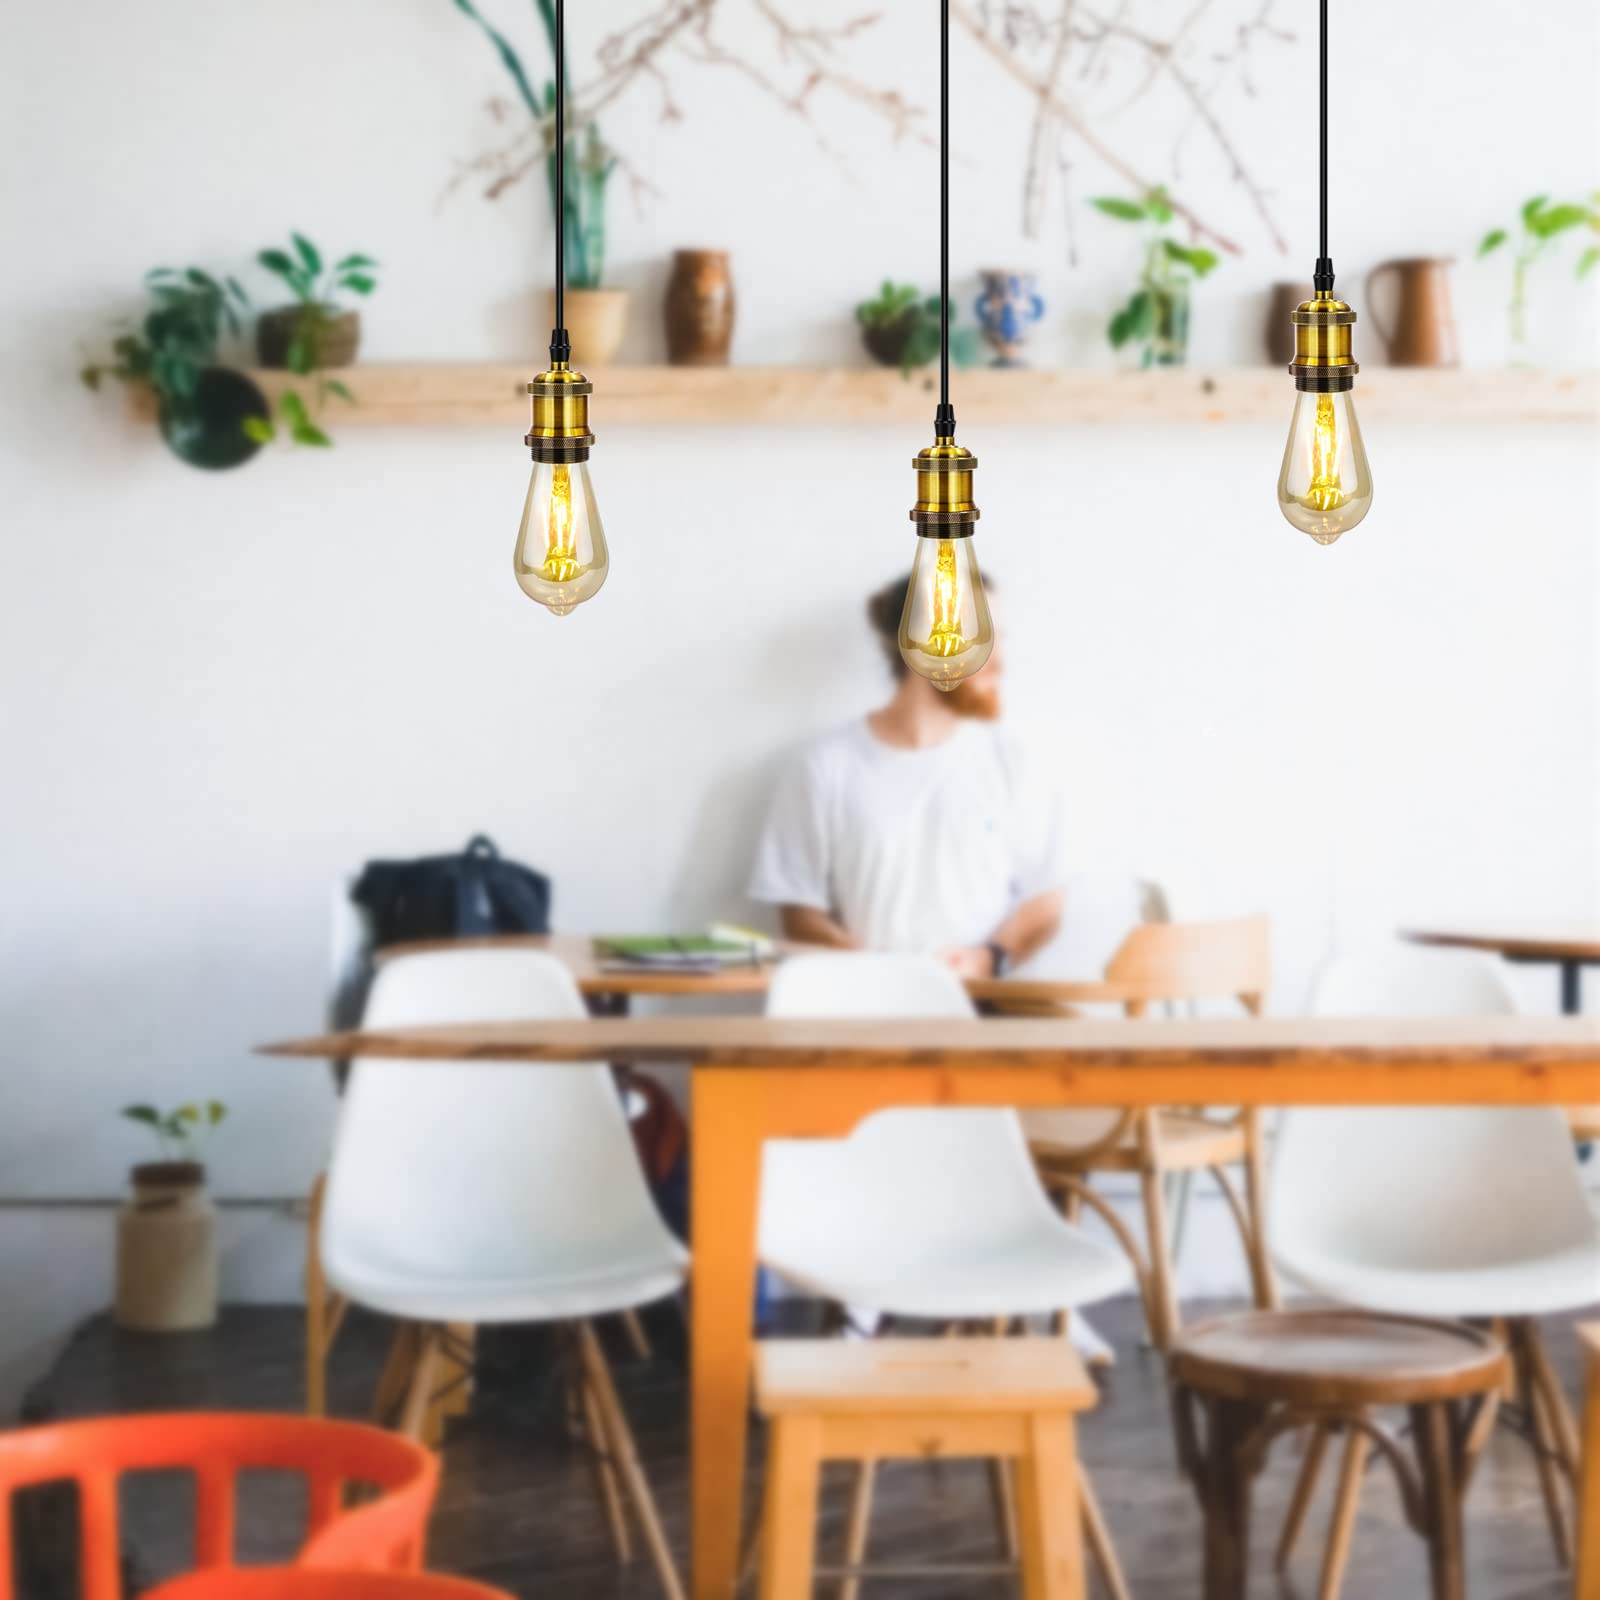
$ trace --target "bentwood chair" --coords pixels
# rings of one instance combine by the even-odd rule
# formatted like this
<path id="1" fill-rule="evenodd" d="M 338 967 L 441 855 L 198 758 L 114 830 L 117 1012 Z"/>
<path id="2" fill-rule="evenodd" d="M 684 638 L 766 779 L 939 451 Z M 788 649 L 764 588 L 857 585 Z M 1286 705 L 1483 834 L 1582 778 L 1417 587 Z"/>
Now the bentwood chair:
<path id="1" fill-rule="evenodd" d="M 1054 1210 L 1033 1169 L 1016 1113 L 1006 1110 L 907 1109 L 877 1113 L 844 1140 L 773 1140 L 765 1149 L 759 1240 L 760 1261 L 803 1291 L 860 1315 L 930 1321 L 950 1329 L 1005 1331 L 1029 1316 L 1058 1314 L 1114 1296 L 1130 1286 L 1131 1274 L 1121 1254 L 1070 1225 Z M 768 1015 L 795 1017 L 969 1017 L 974 1008 L 958 978 L 930 956 L 831 952 L 790 956 L 775 970 L 767 1001 Z M 1126 1586 L 1086 1474 L 1080 1473 L 1080 1502 L 1089 1548 L 1113 1596 L 1125 1597 Z M 871 1461 L 859 1470 L 847 1534 L 846 1566 L 860 1567 L 866 1548 L 874 1481 Z M 996 1490 L 1008 1551 L 1016 1553 L 1008 1474 L 996 1464 Z M 841 1600 L 853 1600 L 858 1580 L 851 1577 L 841 1587 Z"/>
<path id="2" fill-rule="evenodd" d="M 1276 1293 L 1265 1245 L 1265 1174 L 1262 1117 L 1253 1107 L 1228 1116 L 1187 1109 L 1097 1111 L 1029 1110 L 1022 1122 L 1043 1181 L 1074 1220 L 1086 1204 L 1103 1218 L 1125 1249 L 1137 1275 L 1152 1342 L 1166 1350 L 1180 1325 L 1167 1188 L 1171 1177 L 1209 1171 L 1224 1195 L 1241 1238 L 1256 1304 L 1263 1309 L 1276 1305 Z M 1048 1007 L 1053 992 L 1072 1005 L 1097 1000 L 1117 1002 L 1133 1018 L 1186 1003 L 1217 999 L 1233 1000 L 1252 1016 L 1260 1014 L 1270 979 L 1270 925 L 1265 917 L 1188 923 L 1152 922 L 1133 928 L 1109 962 L 1103 984 L 1019 984 L 1018 994 Z M 1140 1182 L 1146 1243 L 1143 1249 L 1111 1203 L 1090 1184 L 1095 1174 L 1134 1173 Z M 1228 1173 L 1232 1166 L 1243 1170 L 1243 1194 Z"/>
<path id="3" fill-rule="evenodd" d="M 675 1600 L 683 1591 L 593 1322 L 677 1294 L 686 1279 L 687 1255 L 654 1209 L 608 1067 L 582 1064 L 514 1068 L 472 1061 L 399 1064 L 357 1060 L 343 1098 L 327 1183 L 311 1241 L 313 1289 L 387 1314 L 401 1323 L 376 1403 L 380 1415 L 414 1438 L 423 1434 L 452 1359 L 452 1331 L 495 1323 L 559 1323 L 570 1419 L 594 1455 L 598 1482 L 619 1559 L 631 1557 L 630 1510 L 640 1527 L 662 1589 Z M 399 956 L 379 968 L 363 1024 L 373 1028 L 444 1022 L 586 1017 L 569 969 L 542 951 L 476 949 Z"/>
<path id="4" fill-rule="evenodd" d="M 1577 1428 L 1569 1402 L 1550 1364 L 1535 1317 L 1572 1312 L 1600 1301 L 1600 1228 L 1573 1161 L 1566 1117 L 1556 1108 L 1296 1109 L 1282 1119 L 1273 1166 L 1271 1214 L 1273 1255 L 1284 1276 L 1319 1295 L 1374 1311 L 1490 1322 L 1508 1345 L 1524 1430 L 1532 1447 L 1554 1546 L 1564 1565 L 1572 1559 L 1567 1500 L 1578 1470 Z M 1319 1015 L 1493 1014 L 1514 1009 L 1510 992 L 1494 963 L 1471 952 L 1396 950 L 1377 957 L 1351 957 L 1330 964 L 1316 987 L 1312 1009 Z M 1358 1469 L 1342 1474 L 1335 1524 L 1348 1540 L 1361 1480 Z M 1314 1439 L 1293 1504 L 1303 1515 L 1327 1441 Z M 1282 1564 L 1292 1555 L 1298 1514 L 1279 1545 Z M 1474 1456 L 1490 1431 L 1488 1419 L 1472 1442 Z M 1355 1433 L 1346 1449 L 1362 1448 Z"/>

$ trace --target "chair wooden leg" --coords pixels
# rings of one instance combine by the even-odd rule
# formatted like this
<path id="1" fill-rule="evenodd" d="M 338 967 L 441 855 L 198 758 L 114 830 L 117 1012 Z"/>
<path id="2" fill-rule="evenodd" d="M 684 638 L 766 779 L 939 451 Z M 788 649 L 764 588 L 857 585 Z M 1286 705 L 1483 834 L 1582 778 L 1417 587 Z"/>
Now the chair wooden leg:
<path id="1" fill-rule="evenodd" d="M 327 1286 L 320 1259 L 320 1229 L 326 1183 L 325 1172 L 315 1179 L 308 1202 L 307 1252 L 304 1277 L 306 1298 L 305 1382 L 307 1414 L 316 1417 L 326 1416 L 326 1364 L 344 1317 L 347 1302 Z"/>
<path id="2" fill-rule="evenodd" d="M 1537 1380 L 1530 1342 L 1530 1334 L 1536 1339 L 1537 1331 L 1528 1319 L 1514 1319 L 1508 1323 L 1513 1361 L 1517 1370 L 1517 1389 L 1522 1401 L 1529 1428 L 1529 1445 L 1532 1451 L 1553 1544 L 1559 1564 L 1564 1568 L 1571 1566 L 1572 1544 L 1563 1492 L 1555 1467 L 1559 1449 L 1549 1417 L 1549 1402 Z"/>
<path id="3" fill-rule="evenodd" d="M 1071 1416 L 1035 1413 L 1030 1420 L 1029 1450 L 1017 1461 L 1017 1496 L 1024 1600 L 1086 1600 L 1082 1516 L 1061 1514 L 1080 1493 Z"/>
<path id="4" fill-rule="evenodd" d="M 1174 1283 L 1168 1220 L 1160 1159 L 1157 1113 L 1149 1110 L 1139 1113 L 1137 1124 L 1140 1153 L 1140 1179 L 1144 1205 L 1151 1284 L 1151 1301 L 1154 1314 L 1150 1331 L 1153 1342 L 1162 1351 L 1168 1350 L 1179 1329 L 1180 1321 Z"/>
<path id="5" fill-rule="evenodd" d="M 1012 1461 L 1008 1458 L 995 1457 L 987 1462 L 991 1497 L 1003 1560 L 1010 1562 L 1017 1560 L 1020 1546 L 1015 1473 Z"/>
<path id="6" fill-rule="evenodd" d="M 1098 1573 L 1104 1590 L 1111 1600 L 1131 1600 L 1131 1593 L 1088 1473 L 1080 1461 L 1078 1468 L 1078 1489 L 1084 1537 L 1091 1564 Z"/>
<path id="7" fill-rule="evenodd" d="M 579 1380 L 582 1423 L 586 1445 L 592 1456 L 598 1485 L 615 1553 L 620 1564 L 626 1566 L 632 1559 L 632 1544 L 615 1463 L 611 1453 L 611 1444 L 595 1389 L 584 1373 Z"/>
<path id="8" fill-rule="evenodd" d="M 1447 1403 L 1412 1407 L 1411 1415 L 1421 1476 L 1424 1534 L 1428 1545 L 1432 1600 L 1466 1600 L 1466 1568 L 1462 1536 L 1460 1487 L 1457 1474 L 1459 1463 L 1450 1407 Z"/>
<path id="9" fill-rule="evenodd" d="M 1359 1502 L 1363 1476 L 1370 1447 L 1369 1435 L 1358 1429 L 1350 1429 L 1346 1442 L 1317 1592 L 1318 1600 L 1338 1600 L 1347 1566 Z"/>
<path id="10" fill-rule="evenodd" d="M 1566 1392 L 1552 1366 L 1542 1334 L 1536 1323 L 1529 1320 L 1524 1326 L 1523 1336 L 1527 1344 L 1530 1368 L 1534 1383 L 1543 1396 L 1560 1467 L 1570 1480 L 1576 1481 L 1579 1463 L 1579 1431 L 1575 1414 Z"/>
<path id="11" fill-rule="evenodd" d="M 818 1418 L 802 1415 L 780 1416 L 773 1421 L 763 1513 L 762 1554 L 758 1594 L 761 1600 L 808 1600 L 812 1593 L 819 1475 L 821 1466 L 821 1427 Z"/>
<path id="12" fill-rule="evenodd" d="M 1270 1254 L 1270 1241 L 1266 1206 L 1268 1190 L 1263 1120 L 1260 1108 L 1250 1107 L 1243 1114 L 1246 1148 L 1244 1164 L 1246 1202 L 1249 1220 L 1249 1235 L 1246 1244 L 1256 1305 L 1262 1309 L 1277 1309 L 1280 1301 Z"/>
<path id="13" fill-rule="evenodd" d="M 1198 1465 L 1202 1476 L 1201 1499 L 1206 1508 L 1203 1592 L 1204 1600 L 1246 1600 L 1248 1579 L 1251 1490 L 1251 1473 L 1244 1459 L 1243 1446 L 1260 1420 L 1261 1408 L 1250 1402 L 1212 1398 L 1208 1405 L 1210 1423 L 1202 1462 Z"/>
<path id="14" fill-rule="evenodd" d="M 1292 1560 L 1293 1552 L 1313 1496 L 1331 1433 L 1330 1425 L 1318 1423 L 1313 1426 L 1281 1532 L 1275 1558 L 1276 1571 L 1286 1572 Z"/>
<path id="15" fill-rule="evenodd" d="M 643 1361 L 649 1361 L 653 1354 L 651 1343 L 636 1310 L 628 1309 L 621 1314 L 621 1321 L 630 1345 L 636 1357 Z"/>
<path id="16" fill-rule="evenodd" d="M 868 1542 L 876 1479 L 876 1463 L 869 1458 L 858 1462 L 847 1524 L 844 1565 L 853 1568 L 864 1564 Z M 838 1590 L 839 1600 L 857 1600 L 861 1583 L 860 1577 L 852 1574 L 842 1579 Z"/>
<path id="17" fill-rule="evenodd" d="M 438 1414 L 432 1430 L 442 1437 L 445 1422 L 450 1417 L 466 1414 L 471 1405 L 474 1372 L 473 1367 L 476 1345 L 476 1327 L 469 1323 L 451 1323 L 446 1329 L 447 1338 L 441 1348 L 440 1397 L 438 1403 Z"/>
<path id="18" fill-rule="evenodd" d="M 394 1424 L 409 1389 L 419 1350 L 419 1325 L 405 1322 L 396 1324 L 388 1352 L 375 1389 L 371 1420 L 380 1426 L 388 1427 Z"/>
<path id="19" fill-rule="evenodd" d="M 1593 1326 L 1583 1329 L 1585 1353 L 1585 1399 L 1583 1429 L 1582 1472 L 1580 1488 L 1579 1545 L 1576 1593 L 1581 1596 L 1600 1595 L 1600 1335 Z"/>
<path id="20" fill-rule="evenodd" d="M 417 1336 L 417 1352 L 401 1412 L 397 1431 L 416 1441 L 426 1443 L 429 1414 L 433 1401 L 439 1364 L 441 1335 L 438 1326 L 423 1326 Z"/>
<path id="21" fill-rule="evenodd" d="M 598 1401 L 609 1449 L 642 1531 L 659 1583 L 669 1600 L 684 1600 L 682 1581 L 664 1533 L 654 1500 L 639 1460 L 636 1443 L 618 1399 L 606 1360 L 591 1323 L 583 1322 L 578 1329 L 580 1354 L 586 1377 Z"/>

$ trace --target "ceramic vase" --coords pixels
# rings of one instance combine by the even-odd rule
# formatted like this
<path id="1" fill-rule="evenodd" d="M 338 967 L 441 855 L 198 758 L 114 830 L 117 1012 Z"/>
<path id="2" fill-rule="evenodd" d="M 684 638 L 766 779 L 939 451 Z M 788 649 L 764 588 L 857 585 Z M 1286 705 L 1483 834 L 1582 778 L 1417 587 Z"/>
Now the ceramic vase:
<path id="1" fill-rule="evenodd" d="M 568 286 L 564 297 L 565 319 L 572 350 L 571 365 L 583 372 L 610 364 L 620 347 L 625 331 L 629 297 L 627 290 L 611 288 L 581 289 Z M 553 327 L 554 295 L 549 296 L 549 317 Z"/>
<path id="2" fill-rule="evenodd" d="M 670 363 L 682 366 L 727 366 L 737 307 L 727 251 L 712 250 L 676 250 L 664 304 L 665 329 Z"/>
<path id="3" fill-rule="evenodd" d="M 114 1319 L 120 1327 L 145 1333 L 213 1327 L 217 1316 L 219 1273 L 215 1207 L 206 1191 L 204 1167 L 192 1162 L 161 1162 L 133 1168 L 132 1193 L 118 1214 Z"/>
<path id="4" fill-rule="evenodd" d="M 1004 269 L 989 269 L 981 272 L 982 292 L 976 304 L 976 314 L 986 339 L 996 352 L 995 367 L 1021 366 L 1020 353 L 1032 328 L 1042 317 L 1046 305 L 1036 289 L 1036 279 L 1034 273 Z"/>

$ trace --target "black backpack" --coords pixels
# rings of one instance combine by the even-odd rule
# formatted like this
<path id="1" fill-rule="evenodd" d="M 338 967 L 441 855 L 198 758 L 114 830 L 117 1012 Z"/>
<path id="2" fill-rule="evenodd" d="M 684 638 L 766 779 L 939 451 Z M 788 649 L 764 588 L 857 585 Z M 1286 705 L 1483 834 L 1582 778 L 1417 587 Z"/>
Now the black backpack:
<path id="1" fill-rule="evenodd" d="M 412 941 L 502 933 L 548 934 L 551 897 L 550 881 L 538 871 L 502 857 L 490 838 L 475 834 L 462 853 L 400 861 L 369 861 L 350 893 L 352 900 L 369 914 L 377 948 Z"/>

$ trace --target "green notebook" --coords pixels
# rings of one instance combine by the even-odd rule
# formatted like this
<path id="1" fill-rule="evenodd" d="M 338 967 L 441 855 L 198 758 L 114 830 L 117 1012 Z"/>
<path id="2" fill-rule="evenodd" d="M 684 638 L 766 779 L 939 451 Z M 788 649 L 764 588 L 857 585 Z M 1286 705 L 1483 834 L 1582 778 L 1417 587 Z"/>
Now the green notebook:
<path id="1" fill-rule="evenodd" d="M 758 946 L 700 934 L 674 936 L 670 935 L 607 936 L 594 939 L 594 949 L 599 958 L 646 966 L 709 968 L 742 964 L 754 964 L 761 958 Z"/>

